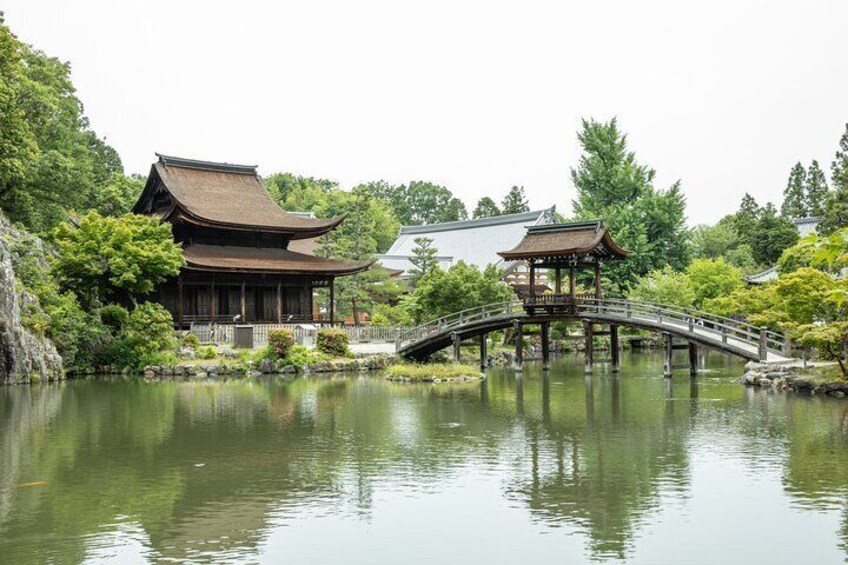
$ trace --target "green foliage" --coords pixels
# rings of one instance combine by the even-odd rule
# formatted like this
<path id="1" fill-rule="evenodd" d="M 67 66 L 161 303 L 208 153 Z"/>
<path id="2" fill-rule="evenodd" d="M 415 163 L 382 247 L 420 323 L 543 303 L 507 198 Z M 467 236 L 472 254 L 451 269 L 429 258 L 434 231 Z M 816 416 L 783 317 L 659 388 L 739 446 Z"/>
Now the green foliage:
<path id="1" fill-rule="evenodd" d="M 435 379 L 444 380 L 458 379 L 459 378 L 479 377 L 481 373 L 477 367 L 471 365 L 455 364 L 408 364 L 392 365 L 386 370 L 389 377 L 398 379 L 402 378 L 414 381 L 429 382 Z"/>
<path id="2" fill-rule="evenodd" d="M 278 359 L 286 357 L 289 353 L 294 344 L 294 338 L 293 333 L 285 329 L 279 329 L 275 330 L 270 330 L 268 334 L 268 345 L 272 356 Z"/>
<path id="3" fill-rule="evenodd" d="M 376 304 L 372 310 L 371 317 L 371 325 L 379 326 L 392 325 L 412 325 L 412 320 L 408 312 L 404 308 L 387 304 Z"/>
<path id="4" fill-rule="evenodd" d="M 501 214 L 510 214 L 526 212 L 530 211 L 529 204 L 525 194 L 523 186 L 519 187 L 514 185 L 510 189 L 502 201 L 501 210 Z"/>
<path id="5" fill-rule="evenodd" d="M 788 273 L 803 267 L 810 267 L 836 274 L 848 265 L 848 227 L 827 235 L 820 235 L 812 233 L 798 241 L 795 245 L 785 250 L 781 256 L 777 267 L 781 273 Z"/>
<path id="6" fill-rule="evenodd" d="M 420 278 L 438 266 L 438 262 L 437 258 L 438 250 L 432 246 L 433 239 L 425 237 L 418 237 L 413 240 L 416 245 L 412 250 L 413 255 L 409 261 L 416 267 L 410 271 L 414 285 Z"/>
<path id="7" fill-rule="evenodd" d="M 628 299 L 637 300 L 682 307 L 692 307 L 695 303 L 696 294 L 688 274 L 677 272 L 668 266 L 662 269 L 653 270 L 641 277 L 628 293 Z"/>
<path id="8" fill-rule="evenodd" d="M 685 199 L 677 182 L 665 191 L 653 188 L 654 170 L 637 163 L 635 154 L 627 149 L 627 137 L 620 132 L 615 119 L 607 123 L 584 120 L 578 139 L 583 149 L 579 166 L 570 172 L 579 197 L 573 203 L 574 215 L 579 219 L 603 218 L 618 244 L 633 252 L 628 260 L 607 265 L 606 274 L 613 283 L 612 294 L 623 294 L 641 276 L 668 265 L 677 270 L 684 268 L 689 260 L 688 231 L 685 226 Z"/>
<path id="9" fill-rule="evenodd" d="M 706 299 L 707 300 L 727 295 L 740 288 L 744 287 L 745 283 L 742 273 L 738 268 L 725 262 L 722 258 L 718 259 L 696 259 L 688 266 L 685 273 L 689 278 L 694 295 L 694 306 L 701 307 Z"/>
<path id="10" fill-rule="evenodd" d="M 114 175 L 124 176 L 118 154 L 91 130 L 70 78 L 70 66 L 24 44 L 13 35 L 0 14 L 0 138 L 0 207 L 16 222 L 36 231 L 49 230 L 65 217 L 68 210 L 87 210 L 109 199 L 102 192 L 115 181 Z"/>
<path id="11" fill-rule="evenodd" d="M 404 225 L 417 225 L 460 220 L 467 219 L 468 214 L 465 205 L 446 188 L 433 183 L 422 181 L 414 181 L 406 185 L 393 185 L 380 181 L 363 185 L 374 197 L 386 200 L 391 206 L 400 222 Z"/>
<path id="12" fill-rule="evenodd" d="M 349 353 L 349 339 L 346 333 L 341 330 L 331 329 L 319 330 L 316 344 L 318 351 L 322 352 L 334 357 L 346 357 Z"/>
<path id="13" fill-rule="evenodd" d="M 764 210 L 761 216 L 755 224 L 750 244 L 754 260 L 763 265 L 772 265 L 779 259 L 783 251 L 796 243 L 799 236 L 794 224 L 785 218 L 778 216 L 773 208 L 769 205 Z"/>
<path id="14" fill-rule="evenodd" d="M 481 218 L 492 217 L 501 215 L 501 211 L 497 204 L 489 197 L 486 196 L 479 199 L 475 208 L 471 216 L 476 219 Z"/>
<path id="15" fill-rule="evenodd" d="M 162 363 L 162 355 L 176 346 L 173 331 L 173 320 L 170 313 L 159 304 L 147 302 L 138 305 L 126 318 L 127 322 L 115 335 L 113 339 L 98 353 L 97 359 L 99 364 L 140 369 L 146 365 Z"/>
<path id="16" fill-rule="evenodd" d="M 817 161 L 813 160 L 806 174 L 805 192 L 806 210 L 806 216 L 821 217 L 824 213 L 829 189 L 826 180 L 826 178 Z"/>
<path id="17" fill-rule="evenodd" d="M 285 364 L 301 367 L 329 360 L 328 356 L 315 350 L 298 345 L 294 345 L 285 359 Z"/>
<path id="18" fill-rule="evenodd" d="M 181 342 L 181 347 L 188 348 L 193 350 L 197 350 L 200 346 L 200 342 L 199 338 L 195 333 L 187 332 L 182 335 Z"/>
<path id="19" fill-rule="evenodd" d="M 805 190 L 806 178 L 807 174 L 801 163 L 797 162 L 793 167 L 790 172 L 786 187 L 783 192 L 784 198 L 781 208 L 781 214 L 789 219 L 808 216 L 807 197 Z"/>
<path id="20" fill-rule="evenodd" d="M 422 277 L 413 291 L 403 299 L 401 304 L 415 323 L 419 323 L 453 313 L 458 311 L 493 303 L 501 302 L 514 298 L 514 292 L 500 281 L 500 272 L 491 265 L 482 272 L 477 268 L 460 261 L 450 267 L 447 271 L 437 268 Z"/>
<path id="21" fill-rule="evenodd" d="M 848 123 L 846 123 L 844 132 L 839 141 L 839 147 L 831 164 L 831 180 L 832 190 L 828 193 L 824 208 L 822 220 L 817 228 L 820 233 L 827 234 L 844 227 L 848 227 Z"/>
<path id="22" fill-rule="evenodd" d="M 196 358 L 204 360 L 211 360 L 217 358 L 217 353 L 214 347 L 209 345 L 201 346 L 196 349 Z"/>
<path id="23" fill-rule="evenodd" d="M 184 262 L 180 247 L 173 241 L 169 225 L 160 223 L 157 218 L 130 214 L 116 218 L 104 217 L 96 212 L 90 212 L 81 219 L 78 227 L 63 222 L 53 233 L 59 254 L 54 266 L 54 272 L 65 288 L 73 291 L 86 306 L 127 298 L 132 301 L 152 291 L 155 285 L 178 273 Z"/>
<path id="24" fill-rule="evenodd" d="M 840 368 L 841 374 L 845 379 L 847 373 L 845 352 L 848 347 L 848 322 L 843 321 L 824 324 L 810 324 L 799 326 L 792 331 L 791 335 L 796 342 L 803 346 L 810 346 L 816 348 L 825 359 L 836 360 Z"/>

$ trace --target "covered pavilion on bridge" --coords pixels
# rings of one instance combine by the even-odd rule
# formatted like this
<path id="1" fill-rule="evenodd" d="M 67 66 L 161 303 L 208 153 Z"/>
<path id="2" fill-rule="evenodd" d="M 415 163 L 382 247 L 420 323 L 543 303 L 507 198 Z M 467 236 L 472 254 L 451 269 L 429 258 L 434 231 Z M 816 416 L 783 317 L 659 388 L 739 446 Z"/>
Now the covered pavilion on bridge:
<path id="1" fill-rule="evenodd" d="M 528 263 L 530 291 L 523 303 L 527 313 L 567 314 L 573 313 L 577 298 L 602 299 L 601 276 L 601 267 L 604 262 L 627 259 L 629 252 L 616 245 L 602 220 L 534 226 L 528 227 L 524 238 L 511 250 L 497 253 L 506 260 L 523 260 Z M 592 269 L 594 276 L 594 294 L 578 295 L 576 291 L 576 269 Z M 538 269 L 554 270 L 554 293 L 539 293 L 536 284 L 536 273 Z M 564 294 L 562 286 L 562 270 L 568 271 L 568 292 Z"/>

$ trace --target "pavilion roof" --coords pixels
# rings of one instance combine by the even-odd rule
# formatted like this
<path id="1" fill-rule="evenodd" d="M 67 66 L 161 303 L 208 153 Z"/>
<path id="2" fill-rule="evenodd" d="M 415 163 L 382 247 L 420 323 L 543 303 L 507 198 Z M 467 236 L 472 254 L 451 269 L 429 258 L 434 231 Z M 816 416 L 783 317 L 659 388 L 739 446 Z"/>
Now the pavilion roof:
<path id="1" fill-rule="evenodd" d="M 288 274 L 329 275 L 350 275 L 366 270 L 372 265 L 374 261 L 357 261 L 339 260 L 305 254 L 278 248 L 268 248 L 233 246 L 203 245 L 194 244 L 183 247 L 183 254 L 186 260 L 186 268 L 190 270 L 244 272 L 284 272 Z"/>
<path id="2" fill-rule="evenodd" d="M 532 226 L 527 228 L 527 232 L 522 240 L 511 250 L 497 253 L 503 258 L 509 260 L 535 260 L 568 262 L 575 265 L 595 262 L 599 260 L 625 259 L 630 253 L 616 244 L 601 220 L 590 221 Z"/>
<path id="3" fill-rule="evenodd" d="M 216 227 L 288 234 L 291 239 L 311 238 L 324 234 L 336 227 L 344 220 L 344 216 L 322 219 L 286 212 L 272 199 L 260 181 L 255 166 L 201 161 L 157 154 L 158 161 L 153 164 L 143 193 L 132 211 L 144 214 L 157 192 L 164 189 L 171 198 L 170 208 L 163 213 L 165 219 L 178 219 L 191 223 Z"/>

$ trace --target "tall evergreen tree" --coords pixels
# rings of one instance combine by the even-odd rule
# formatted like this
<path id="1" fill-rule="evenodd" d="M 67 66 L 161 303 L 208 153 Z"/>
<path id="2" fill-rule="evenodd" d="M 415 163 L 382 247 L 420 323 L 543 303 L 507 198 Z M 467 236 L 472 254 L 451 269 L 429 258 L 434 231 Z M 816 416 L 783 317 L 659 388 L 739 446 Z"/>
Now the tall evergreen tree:
<path id="1" fill-rule="evenodd" d="M 570 172 L 579 197 L 573 202 L 574 216 L 579 219 L 603 218 L 618 244 L 634 253 L 627 261 L 610 264 L 605 269 L 615 288 L 610 289 L 615 293 L 623 294 L 636 278 L 652 270 L 669 265 L 676 269 L 683 269 L 689 261 L 689 233 L 685 225 L 685 199 L 677 182 L 665 191 L 653 188 L 654 170 L 638 163 L 633 152 L 628 151 L 626 136 L 619 131 L 614 119 L 606 124 L 584 119 L 578 136 L 583 152 L 578 167 Z"/>
<path id="2" fill-rule="evenodd" d="M 831 164 L 831 185 L 832 189 L 828 194 L 822 220 L 816 230 L 822 234 L 829 234 L 838 229 L 848 226 L 848 124 L 846 124 L 845 131 L 839 140 L 839 147 Z"/>
<path id="3" fill-rule="evenodd" d="M 824 214 L 828 192 L 828 187 L 825 175 L 821 169 L 817 161 L 813 160 L 806 174 L 805 192 L 806 210 L 808 216 L 819 217 Z"/>
<path id="4" fill-rule="evenodd" d="M 417 245 L 412 250 L 413 255 L 409 261 L 416 267 L 411 272 L 413 284 L 417 284 L 418 280 L 438 266 L 437 254 L 438 250 L 434 247 L 432 247 L 433 239 L 425 237 L 418 237 L 412 241 Z"/>
<path id="5" fill-rule="evenodd" d="M 762 215 L 764 210 L 749 193 L 745 193 L 740 204 L 739 210 L 733 215 L 731 223 L 739 238 L 742 243 L 750 245 L 754 236 L 756 223 Z"/>
<path id="6" fill-rule="evenodd" d="M 799 161 L 792 168 L 790 172 L 786 187 L 783 193 L 784 199 L 781 208 L 781 214 L 786 218 L 807 217 L 808 213 L 807 206 L 808 199 L 805 193 L 806 184 L 806 171 Z"/>
<path id="7" fill-rule="evenodd" d="M 784 217 L 778 216 L 776 208 L 770 202 L 763 209 L 759 219 L 755 222 L 753 233 L 755 234 L 750 243 L 753 256 L 759 265 L 773 265 L 780 257 L 783 251 L 797 242 L 799 236 L 797 230 L 792 222 Z"/>
<path id="8" fill-rule="evenodd" d="M 480 218 L 497 216 L 501 214 L 501 210 L 493 200 L 490 197 L 486 196 L 479 199 L 475 208 L 472 214 L 473 219 Z"/>
<path id="9" fill-rule="evenodd" d="M 520 187 L 513 185 L 503 200 L 501 208 L 503 214 L 510 214 L 526 212 L 530 210 L 528 201 L 525 194 L 523 186 Z"/>

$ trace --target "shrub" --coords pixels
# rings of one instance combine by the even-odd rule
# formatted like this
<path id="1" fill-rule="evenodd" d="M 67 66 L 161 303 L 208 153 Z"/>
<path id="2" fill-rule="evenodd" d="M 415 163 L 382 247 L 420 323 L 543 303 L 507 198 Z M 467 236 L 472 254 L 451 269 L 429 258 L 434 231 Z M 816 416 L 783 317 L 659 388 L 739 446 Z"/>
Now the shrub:
<path id="1" fill-rule="evenodd" d="M 144 303 L 137 306 L 130 314 L 124 327 L 106 347 L 98 355 L 98 363 L 138 369 L 150 364 L 161 364 L 164 358 L 162 354 L 172 349 L 175 344 L 173 333 L 173 321 L 170 313 L 157 303 Z"/>
<path id="2" fill-rule="evenodd" d="M 349 341 L 347 334 L 341 330 L 333 329 L 319 331 L 317 337 L 317 349 L 322 352 L 334 357 L 342 357 L 347 356 Z"/>
<path id="3" fill-rule="evenodd" d="M 97 312 L 103 325 L 110 329 L 113 333 L 117 334 L 123 330 L 129 321 L 129 311 L 125 308 L 116 304 L 111 304 L 99 308 Z"/>
<path id="4" fill-rule="evenodd" d="M 328 360 L 327 356 L 306 347 L 298 345 L 294 345 L 286 357 L 286 364 L 302 367 L 304 366 Z"/>
<path id="5" fill-rule="evenodd" d="M 196 350 L 200 347 L 200 341 L 197 335 L 193 333 L 189 332 L 184 334 L 182 338 L 182 347 L 188 348 Z"/>
<path id="6" fill-rule="evenodd" d="M 214 347 L 210 346 L 202 346 L 197 348 L 196 353 L 196 358 L 201 359 L 208 360 L 216 358 L 217 354 Z"/>
<path id="7" fill-rule="evenodd" d="M 287 356 L 291 350 L 294 343 L 294 338 L 291 331 L 283 329 L 269 331 L 268 338 L 268 342 L 271 355 L 279 359 Z"/>

